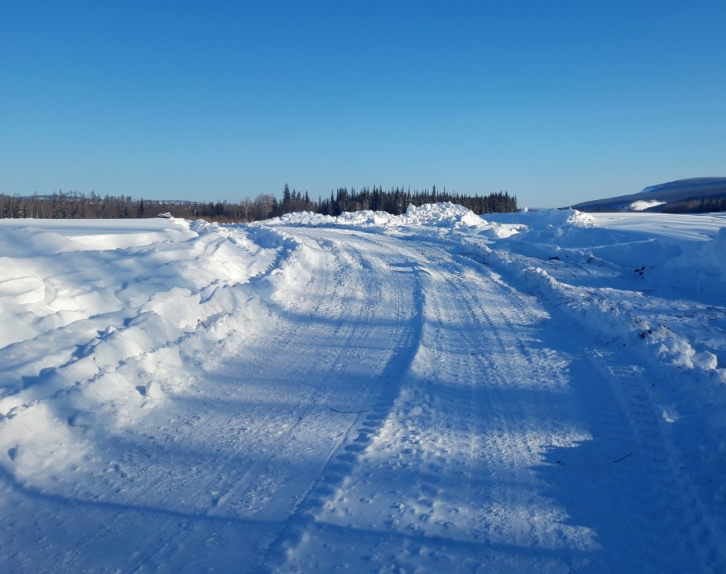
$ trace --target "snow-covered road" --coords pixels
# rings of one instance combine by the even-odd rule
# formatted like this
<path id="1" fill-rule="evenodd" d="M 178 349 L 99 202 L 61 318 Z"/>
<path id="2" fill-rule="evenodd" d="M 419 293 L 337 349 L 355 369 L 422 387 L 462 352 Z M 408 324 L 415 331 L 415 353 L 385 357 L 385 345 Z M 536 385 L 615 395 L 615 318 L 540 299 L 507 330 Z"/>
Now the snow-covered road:
<path id="1" fill-rule="evenodd" d="M 309 245 L 330 246 L 352 284 L 343 288 L 367 308 L 382 313 L 367 324 L 385 321 L 391 326 L 380 333 L 398 353 L 387 356 L 370 343 L 343 349 L 343 354 L 360 354 L 357 365 L 380 363 L 381 369 L 366 367 L 355 378 L 370 397 L 343 406 L 368 412 L 347 415 L 351 425 L 343 441 L 323 451 L 332 456 L 316 477 L 311 491 L 287 522 L 274 544 L 272 564 L 282 572 L 349 571 L 511 572 L 516 571 L 688 571 L 702 544 L 675 530 L 666 518 L 675 508 L 687 509 L 686 500 L 673 501 L 682 491 L 675 454 L 660 433 L 662 416 L 649 405 L 646 387 L 652 384 L 634 359 L 619 348 L 616 355 L 564 317 L 550 315 L 534 298 L 517 291 L 486 267 L 426 241 L 396 239 L 344 231 L 296 230 L 295 235 Z M 338 305 L 337 322 L 359 324 L 357 305 Z M 402 305 L 381 304 L 381 300 L 400 301 L 400 293 L 409 293 Z M 696 525 L 698 514 L 687 517 Z"/>
<path id="2" fill-rule="evenodd" d="M 665 572 L 718 571 L 724 567 L 723 489 L 717 479 L 724 462 L 703 447 L 726 438 L 697 438 L 715 428 L 695 411 L 684 431 L 675 431 L 677 380 L 626 338 L 608 339 L 553 301 L 538 297 L 520 275 L 489 266 L 478 252 L 424 233 L 381 233 L 352 227 L 261 227 L 247 229 L 198 227 L 180 236 L 131 240 L 98 260 L 93 279 L 106 301 L 48 329 L 52 297 L 30 299 L 39 321 L 25 319 L 34 335 L 2 334 L 15 342 L 0 350 L 4 388 L 0 434 L 3 459 L 0 567 L 3 571 L 98 572 Z M 26 269 L 47 267 L 35 250 L 11 280 L 57 293 L 63 273 L 34 275 Z M 59 252 L 68 265 L 89 256 L 87 250 L 65 245 Z M 160 269 L 166 290 L 145 289 Z M 20 314 L 26 291 L 4 312 Z M 687 395 L 678 406 L 693 406 L 696 399 Z M 126 279 L 118 261 L 129 261 Z"/>

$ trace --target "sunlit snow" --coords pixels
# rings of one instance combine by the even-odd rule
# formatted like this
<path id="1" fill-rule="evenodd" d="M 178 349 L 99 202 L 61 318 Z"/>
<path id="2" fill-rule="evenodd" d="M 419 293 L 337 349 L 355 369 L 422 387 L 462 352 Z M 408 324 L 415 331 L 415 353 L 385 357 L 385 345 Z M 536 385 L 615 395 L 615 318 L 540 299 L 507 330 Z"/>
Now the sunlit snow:
<path id="1" fill-rule="evenodd" d="M 174 219 L 114 221 L 0 220 L 0 568 L 3 572 L 80 571 L 253 572 L 652 572 L 717 571 L 726 568 L 726 215 L 586 214 L 567 209 L 478 216 L 457 205 L 410 207 L 403 216 L 363 211 L 334 217 L 298 213 L 256 224 L 227 226 Z"/>

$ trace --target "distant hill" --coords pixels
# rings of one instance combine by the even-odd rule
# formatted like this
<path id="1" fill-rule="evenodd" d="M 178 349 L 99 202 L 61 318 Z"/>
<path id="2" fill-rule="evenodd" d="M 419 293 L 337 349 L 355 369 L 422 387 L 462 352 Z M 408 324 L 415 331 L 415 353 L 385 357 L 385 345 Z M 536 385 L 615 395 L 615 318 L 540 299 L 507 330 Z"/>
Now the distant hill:
<path id="1" fill-rule="evenodd" d="M 638 193 L 585 202 L 570 206 L 580 211 L 591 212 L 651 211 L 655 212 L 678 213 L 693 213 L 726 211 L 726 177 L 701 177 L 679 180 L 647 187 Z"/>
<path id="2" fill-rule="evenodd" d="M 726 189 L 726 177 L 699 177 L 679 180 L 647 187 L 642 190 L 641 193 L 649 193 L 663 191 L 679 190 L 683 191 L 700 190 L 707 192 L 713 190 L 721 190 Z"/>

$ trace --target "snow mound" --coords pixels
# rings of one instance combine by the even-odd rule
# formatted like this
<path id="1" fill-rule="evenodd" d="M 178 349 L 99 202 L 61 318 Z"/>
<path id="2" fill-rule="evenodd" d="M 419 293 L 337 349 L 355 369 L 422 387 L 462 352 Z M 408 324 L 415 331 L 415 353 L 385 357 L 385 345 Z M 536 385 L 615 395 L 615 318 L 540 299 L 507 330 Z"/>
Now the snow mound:
<path id="1" fill-rule="evenodd" d="M 672 262 L 672 266 L 682 274 L 684 270 L 688 269 L 692 278 L 697 279 L 699 275 L 726 280 L 726 227 L 720 229 L 712 240 L 698 243 L 695 249 L 686 250 L 682 255 Z"/>
<path id="2" fill-rule="evenodd" d="M 678 368 L 704 373 L 726 382 L 726 371 L 723 367 L 726 350 L 726 310 L 723 297 L 726 286 L 726 217 L 715 215 L 696 216 L 647 213 L 585 214 L 549 211 L 532 213 L 496 214 L 489 218 L 521 225 L 520 232 L 509 237 L 497 237 L 493 230 L 486 234 L 492 238 L 485 246 L 473 236 L 464 236 L 463 241 L 473 245 L 489 264 L 505 269 L 524 279 L 527 286 L 545 297 L 553 297 L 562 309 L 611 340 L 618 340 L 627 345 L 636 344 L 662 363 Z"/>
<path id="3" fill-rule="evenodd" d="M 265 224 L 272 225 L 301 226 L 307 226 L 314 227 L 322 225 L 329 225 L 335 223 L 335 218 L 330 216 L 318 214 L 311 212 L 304 211 L 291 213 L 265 221 Z M 250 227 L 256 227 L 260 226 L 260 222 L 253 222 Z"/>
<path id="4" fill-rule="evenodd" d="M 410 205 L 404 215 L 393 215 L 386 212 L 365 210 L 354 212 L 345 212 L 336 217 L 305 212 L 286 214 L 281 217 L 272 219 L 262 223 L 263 225 L 314 226 L 377 227 L 394 227 L 415 226 L 445 228 L 452 229 L 485 227 L 487 223 L 467 208 L 448 202 L 416 206 Z"/>
<path id="5" fill-rule="evenodd" d="M 532 224 L 542 227 L 553 226 L 560 227 L 564 226 L 583 227 L 588 227 L 593 225 L 593 219 L 591 215 L 569 208 L 571 209 L 557 210 L 559 209 L 542 210 L 535 212 L 528 212 L 527 215 L 530 215 Z"/>
<path id="6" fill-rule="evenodd" d="M 77 221 L 65 226 L 47 222 L 4 222 L 0 227 L 0 409 L 0 454 L 0 470 L 24 487 L 51 490 L 58 496 L 88 496 L 103 484 L 109 467 L 123 479 L 128 477 L 118 461 L 108 459 L 108 446 L 99 446 L 100 437 L 121 436 L 156 409 L 163 409 L 174 398 L 185 397 L 199 377 L 188 374 L 208 353 L 232 338 L 244 338 L 262 331 L 268 311 L 260 299 L 273 290 L 272 271 L 281 273 L 296 244 L 282 233 L 263 229 L 253 233 L 209 223 L 159 219 L 150 223 Z M 295 268 L 295 276 L 304 283 L 304 274 Z M 97 237 L 95 242 L 76 239 Z"/>
<path id="7" fill-rule="evenodd" d="M 631 203 L 627 206 L 626 210 L 631 211 L 642 211 L 665 204 L 666 202 L 654 200 L 648 201 L 640 200 Z"/>
<path id="8" fill-rule="evenodd" d="M 591 215 L 571 208 L 566 209 L 540 209 L 535 211 L 531 210 L 512 213 L 492 213 L 486 215 L 487 220 L 492 222 L 522 225 L 532 230 L 544 230 L 548 228 L 563 227 L 574 227 L 585 228 L 594 226 L 594 220 Z"/>
<path id="9" fill-rule="evenodd" d="M 402 218 L 406 225 L 415 225 L 454 228 L 467 227 L 482 227 L 487 224 L 478 216 L 468 209 L 460 205 L 456 205 L 448 202 L 433 204 L 426 204 L 418 207 L 410 205 Z"/>

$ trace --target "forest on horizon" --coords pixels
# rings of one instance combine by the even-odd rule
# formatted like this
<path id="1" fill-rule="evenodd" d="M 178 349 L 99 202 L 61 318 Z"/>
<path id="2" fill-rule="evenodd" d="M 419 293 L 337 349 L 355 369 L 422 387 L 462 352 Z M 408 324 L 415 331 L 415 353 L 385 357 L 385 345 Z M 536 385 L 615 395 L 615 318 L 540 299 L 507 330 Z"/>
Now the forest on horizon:
<path id="1" fill-rule="evenodd" d="M 471 196 L 437 191 L 435 185 L 431 190 L 413 191 L 395 187 L 385 192 L 382 187 L 362 188 L 358 191 L 343 187 L 331 192 L 330 198 L 311 200 L 307 190 L 304 194 L 285 185 L 281 201 L 271 194 L 261 194 L 254 199 L 247 198 L 237 203 L 224 201 L 210 202 L 199 202 L 179 200 L 167 200 L 135 199 L 130 196 L 97 195 L 93 190 L 89 195 L 77 192 L 58 192 L 50 195 L 16 196 L 0 194 L 0 218 L 81 219 L 150 218 L 164 214 L 187 219 L 201 219 L 225 223 L 258 221 L 298 211 L 305 211 L 327 215 L 336 216 L 342 213 L 364 210 L 383 211 L 396 215 L 404 213 L 409 205 L 419 206 L 427 203 L 450 202 L 464 206 L 477 214 L 518 211 L 517 198 L 505 192 Z"/>

